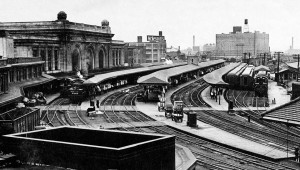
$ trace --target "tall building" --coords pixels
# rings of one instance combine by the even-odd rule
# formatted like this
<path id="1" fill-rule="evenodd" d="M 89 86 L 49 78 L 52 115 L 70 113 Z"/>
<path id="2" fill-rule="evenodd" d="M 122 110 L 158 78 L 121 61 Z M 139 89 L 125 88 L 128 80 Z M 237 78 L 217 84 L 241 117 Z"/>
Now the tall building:
<path id="1" fill-rule="evenodd" d="M 266 32 L 260 33 L 259 31 L 251 32 L 243 32 L 245 33 L 240 32 L 241 28 L 237 27 L 234 27 L 234 31 L 232 33 L 226 34 L 216 34 L 216 56 L 222 56 L 227 57 L 225 56 L 238 57 L 242 57 L 244 52 L 245 53 L 250 53 L 251 56 L 256 56 L 260 54 L 261 53 L 268 53 L 269 51 L 269 34 L 264 33 Z"/>
<path id="2" fill-rule="evenodd" d="M 29 57 L 41 57 L 45 63 L 43 66 L 43 70 L 47 73 L 68 72 L 81 70 L 83 74 L 87 75 L 90 70 L 105 68 L 116 67 L 120 66 L 124 64 L 124 47 L 125 43 L 122 41 L 116 41 L 112 40 L 113 34 L 111 33 L 111 29 L 107 20 L 101 21 L 101 26 L 72 22 L 67 20 L 67 14 L 62 11 L 57 14 L 57 20 L 53 21 L 27 22 L 0 22 L 0 29 L 7 30 L 14 40 L 15 56 L 24 58 Z"/>
<path id="3" fill-rule="evenodd" d="M 162 31 L 159 31 L 159 35 L 147 35 L 147 42 L 143 42 L 142 40 L 142 36 L 138 36 L 138 41 L 136 42 L 128 42 L 129 46 L 144 46 L 146 51 L 146 53 L 144 59 L 141 59 L 141 61 L 145 61 L 147 63 L 151 63 L 160 62 L 162 58 L 163 59 L 164 59 L 166 54 L 166 42 L 165 38 L 162 34 Z"/>

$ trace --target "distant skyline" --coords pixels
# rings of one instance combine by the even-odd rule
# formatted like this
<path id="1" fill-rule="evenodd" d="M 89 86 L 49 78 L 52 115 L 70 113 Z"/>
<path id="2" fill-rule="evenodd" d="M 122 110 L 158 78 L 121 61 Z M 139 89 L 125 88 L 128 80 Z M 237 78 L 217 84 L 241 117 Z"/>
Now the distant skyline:
<path id="1" fill-rule="evenodd" d="M 270 34 L 270 43 L 271 51 L 284 51 L 288 50 L 292 43 L 292 37 L 294 37 L 294 48 L 300 49 L 300 19 L 297 17 L 300 16 L 300 1 L 296 0 L 62 0 L 0 0 L 0 22 L 52 21 L 56 20 L 58 11 L 65 11 L 69 21 L 95 25 L 101 25 L 102 19 L 107 19 L 110 23 L 112 33 L 115 34 L 113 40 L 123 40 L 126 42 L 132 42 L 137 41 L 137 36 L 143 36 L 143 41 L 146 41 L 146 35 L 158 35 L 158 31 L 162 31 L 167 41 L 167 46 L 181 47 L 182 50 L 193 45 L 193 35 L 195 35 L 195 45 L 201 46 L 207 43 L 215 43 L 216 34 L 227 33 L 232 32 L 233 26 L 244 26 L 244 19 L 248 19 L 250 32 L 258 31 Z"/>

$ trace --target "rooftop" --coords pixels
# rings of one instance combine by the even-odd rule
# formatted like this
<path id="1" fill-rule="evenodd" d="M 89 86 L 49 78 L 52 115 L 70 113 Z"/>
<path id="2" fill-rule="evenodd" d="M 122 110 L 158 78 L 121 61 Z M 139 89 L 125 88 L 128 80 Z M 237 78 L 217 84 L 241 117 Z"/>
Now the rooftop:
<path id="1" fill-rule="evenodd" d="M 116 150 L 125 149 L 131 147 L 135 147 L 136 145 L 140 145 L 154 141 L 173 137 L 174 136 L 157 134 L 143 133 L 127 132 L 123 131 L 107 130 L 92 129 L 75 127 L 55 127 L 57 128 L 46 129 L 34 131 L 29 132 L 6 135 L 7 137 L 27 139 L 28 140 L 35 140 L 39 141 L 60 143 L 66 145 L 74 145 L 90 147 L 97 148 L 103 148 Z"/>

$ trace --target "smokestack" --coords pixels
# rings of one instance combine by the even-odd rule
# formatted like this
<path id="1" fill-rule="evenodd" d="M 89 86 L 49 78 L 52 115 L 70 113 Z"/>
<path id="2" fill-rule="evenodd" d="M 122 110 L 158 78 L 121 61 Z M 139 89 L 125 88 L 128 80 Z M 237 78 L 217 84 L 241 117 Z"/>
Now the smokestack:
<path id="1" fill-rule="evenodd" d="M 178 51 L 180 51 L 180 46 L 178 46 Z"/>
<path id="2" fill-rule="evenodd" d="M 292 44 L 291 49 L 293 49 L 293 36 L 292 39 Z"/>
<path id="3" fill-rule="evenodd" d="M 137 40 L 139 44 L 140 43 L 142 42 L 142 36 L 137 36 Z"/>
<path id="4" fill-rule="evenodd" d="M 159 31 L 159 36 L 162 36 L 162 31 Z"/>
<path id="5" fill-rule="evenodd" d="M 248 19 L 245 19 L 244 22 L 244 32 L 249 32 Z"/>
<path id="6" fill-rule="evenodd" d="M 195 45 L 195 36 L 193 34 L 193 48 Z"/>

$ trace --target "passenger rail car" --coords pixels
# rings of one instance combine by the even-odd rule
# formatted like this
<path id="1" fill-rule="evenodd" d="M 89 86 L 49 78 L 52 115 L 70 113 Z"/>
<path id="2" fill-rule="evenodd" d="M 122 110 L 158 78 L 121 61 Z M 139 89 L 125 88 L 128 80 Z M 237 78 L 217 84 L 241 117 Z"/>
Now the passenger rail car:
<path id="1" fill-rule="evenodd" d="M 243 72 L 240 77 L 240 87 L 246 89 L 251 90 L 253 89 L 254 79 L 254 66 L 250 65 L 249 65 Z"/>
<path id="2" fill-rule="evenodd" d="M 247 65 L 246 63 L 241 63 L 240 65 L 231 71 L 226 75 L 225 81 L 229 83 L 231 85 L 235 86 L 239 86 L 240 84 L 240 76 L 245 69 L 246 69 Z"/>

